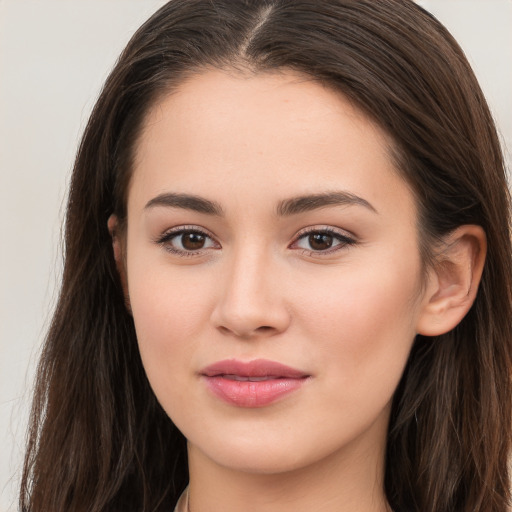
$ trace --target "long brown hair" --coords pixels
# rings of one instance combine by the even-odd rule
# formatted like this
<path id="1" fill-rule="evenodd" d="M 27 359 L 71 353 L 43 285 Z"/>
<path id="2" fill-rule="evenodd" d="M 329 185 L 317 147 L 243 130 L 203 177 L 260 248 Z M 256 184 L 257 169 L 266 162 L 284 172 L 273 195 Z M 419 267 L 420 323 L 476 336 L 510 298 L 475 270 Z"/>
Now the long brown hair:
<path id="1" fill-rule="evenodd" d="M 342 93 L 378 123 L 392 138 L 397 168 L 415 193 L 420 213 L 421 251 L 427 263 L 432 242 L 463 224 L 479 224 L 487 233 L 488 253 L 480 288 L 472 309 L 454 330 L 436 338 L 416 337 L 405 372 L 394 397 L 386 454 L 385 489 L 390 504 L 396 512 L 506 512 L 509 501 L 508 462 L 511 430 L 512 282 L 509 197 L 502 154 L 491 115 L 470 66 L 454 39 L 435 18 L 409 0 L 173 0 L 160 9 L 132 38 L 109 77 L 87 125 L 73 171 L 65 230 L 65 263 L 61 293 L 40 362 L 20 498 L 21 509 L 26 512 L 169 511 L 188 482 L 185 439 L 162 410 L 150 388 L 139 355 L 132 317 L 127 312 L 113 257 L 107 219 L 114 212 L 122 222 L 126 214 L 126 194 L 134 145 L 148 108 L 190 75 L 210 66 L 252 72 L 293 69 Z"/>

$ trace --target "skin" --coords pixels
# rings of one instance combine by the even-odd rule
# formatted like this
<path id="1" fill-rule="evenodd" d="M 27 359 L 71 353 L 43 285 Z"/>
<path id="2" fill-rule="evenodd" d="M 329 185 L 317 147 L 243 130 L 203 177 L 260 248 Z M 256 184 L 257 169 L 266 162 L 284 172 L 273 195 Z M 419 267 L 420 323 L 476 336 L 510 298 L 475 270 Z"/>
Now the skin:
<path id="1" fill-rule="evenodd" d="M 135 324 L 142 358 L 150 383 L 164 409 L 188 439 L 190 474 L 190 506 L 192 511 L 387 511 L 382 482 L 386 436 L 391 402 L 416 333 L 437 334 L 458 323 L 472 302 L 485 256 L 484 235 L 473 225 L 453 235 L 453 257 L 441 272 L 429 271 L 425 277 L 419 252 L 416 204 L 410 189 L 392 166 L 389 137 L 342 96 L 292 72 L 243 76 L 211 69 L 193 77 L 163 99 L 149 112 L 138 145 L 128 197 L 128 227 L 122 242 L 115 235 L 116 217 L 111 217 L 109 227 L 114 236 L 114 250 Z M 311 376 L 300 389 L 265 407 L 241 408 L 220 400 L 208 390 L 199 372 L 210 363 L 233 358 L 243 361 L 265 358 L 299 369 Z M 321 193 L 348 192 L 350 201 L 283 215 L 277 211 L 284 200 Z M 188 194 L 213 201 L 223 215 L 194 211 L 189 203 L 171 206 L 161 198 L 166 194 Z M 311 245 L 308 232 L 324 233 L 333 229 L 331 249 Z M 205 232 L 204 247 L 191 251 L 182 230 Z"/>

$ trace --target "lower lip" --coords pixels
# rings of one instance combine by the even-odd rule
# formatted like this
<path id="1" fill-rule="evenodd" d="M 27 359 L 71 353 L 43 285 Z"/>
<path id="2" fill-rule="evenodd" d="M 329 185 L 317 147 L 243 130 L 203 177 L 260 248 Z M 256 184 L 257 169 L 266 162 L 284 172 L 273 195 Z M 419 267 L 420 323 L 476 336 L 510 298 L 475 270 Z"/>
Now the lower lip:
<path id="1" fill-rule="evenodd" d="M 272 379 L 261 381 L 239 381 L 225 378 L 221 376 L 215 376 L 211 377 L 205 376 L 204 378 L 208 387 L 217 397 L 230 404 L 240 407 L 254 408 L 266 406 L 299 389 L 307 378 L 286 378 Z"/>

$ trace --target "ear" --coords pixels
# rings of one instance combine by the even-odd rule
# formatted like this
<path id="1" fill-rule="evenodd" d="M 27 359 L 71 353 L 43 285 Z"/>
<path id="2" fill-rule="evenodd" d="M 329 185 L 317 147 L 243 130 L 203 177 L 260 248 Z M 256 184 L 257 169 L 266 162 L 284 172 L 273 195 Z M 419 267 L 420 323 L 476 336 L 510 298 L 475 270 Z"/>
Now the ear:
<path id="1" fill-rule="evenodd" d="M 457 326 L 467 313 L 475 300 L 485 261 L 487 246 L 485 231 L 479 226 L 473 225 L 463 225 L 452 232 L 443 240 L 443 244 L 436 257 L 436 263 L 430 271 L 422 306 L 417 326 L 417 333 L 427 336 L 437 336 L 445 333 Z"/>
<path id="2" fill-rule="evenodd" d="M 125 304 L 131 315 L 131 307 L 128 288 L 126 268 L 125 247 L 122 240 L 119 235 L 119 222 L 116 215 L 112 214 L 109 218 L 107 223 L 109 232 L 112 239 L 113 252 L 117 270 L 119 275 L 125 299 Z"/>

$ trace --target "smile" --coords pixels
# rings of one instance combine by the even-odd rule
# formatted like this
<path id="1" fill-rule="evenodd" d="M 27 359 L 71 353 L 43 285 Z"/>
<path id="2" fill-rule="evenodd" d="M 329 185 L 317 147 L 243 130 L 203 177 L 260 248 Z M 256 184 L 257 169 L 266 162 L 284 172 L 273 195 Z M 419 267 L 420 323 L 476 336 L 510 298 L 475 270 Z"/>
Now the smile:
<path id="1" fill-rule="evenodd" d="M 208 389 L 218 398 L 232 405 L 251 408 L 266 406 L 301 388 L 310 375 L 301 371 L 276 362 L 261 359 L 248 362 L 233 360 L 220 361 L 203 369 L 200 373 Z"/>

